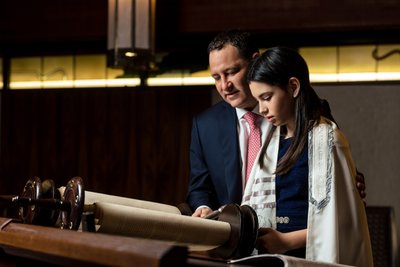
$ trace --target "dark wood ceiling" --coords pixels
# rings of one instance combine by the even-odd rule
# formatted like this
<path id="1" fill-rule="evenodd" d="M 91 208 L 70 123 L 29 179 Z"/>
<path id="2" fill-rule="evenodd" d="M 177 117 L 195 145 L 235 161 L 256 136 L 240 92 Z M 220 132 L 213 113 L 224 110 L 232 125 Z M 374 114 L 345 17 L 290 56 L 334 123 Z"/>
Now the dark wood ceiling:
<path id="1" fill-rule="evenodd" d="M 104 50 L 106 44 L 107 22 L 107 0 L 39 0 L 35 1 L 27 0 L 8 0 L 0 2 L 0 48 L 3 53 L 9 53 L 13 55 L 57 53 L 86 52 Z"/>
<path id="2" fill-rule="evenodd" d="M 400 0 L 338 0 L 334 1 L 302 0 L 267 1 L 263 0 L 157 0 L 156 21 L 156 52 L 169 54 L 171 64 L 183 65 L 206 60 L 205 52 L 207 44 L 216 33 L 227 28 L 240 28 L 252 31 L 259 37 L 260 45 L 266 47 L 274 45 L 303 46 L 374 43 L 400 43 Z M 107 0 L 5 0 L 0 2 L 0 56 L 15 56 L 57 54 L 106 53 L 107 35 Z"/>

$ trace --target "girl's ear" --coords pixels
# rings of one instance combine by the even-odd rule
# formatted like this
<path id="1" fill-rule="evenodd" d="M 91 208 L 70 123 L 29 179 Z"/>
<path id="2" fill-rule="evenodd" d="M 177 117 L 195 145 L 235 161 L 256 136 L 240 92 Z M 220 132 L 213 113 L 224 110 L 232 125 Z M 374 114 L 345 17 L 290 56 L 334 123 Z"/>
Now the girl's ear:
<path id="1" fill-rule="evenodd" d="M 297 97 L 300 91 L 300 84 L 299 80 L 295 77 L 291 77 L 289 80 L 289 87 L 292 93 L 292 95 L 295 99 Z"/>
<path id="2" fill-rule="evenodd" d="M 255 52 L 254 54 L 253 52 L 252 58 L 253 60 L 260 56 L 260 53 L 259 52 Z"/>

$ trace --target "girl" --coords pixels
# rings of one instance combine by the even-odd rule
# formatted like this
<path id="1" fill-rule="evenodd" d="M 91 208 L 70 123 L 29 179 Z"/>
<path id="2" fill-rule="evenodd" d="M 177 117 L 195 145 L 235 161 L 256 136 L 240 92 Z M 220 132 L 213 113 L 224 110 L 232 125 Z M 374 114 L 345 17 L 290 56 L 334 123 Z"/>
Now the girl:
<path id="1" fill-rule="evenodd" d="M 372 253 L 364 204 L 356 189 L 356 171 L 347 140 L 334 122 L 323 116 L 322 102 L 310 84 L 307 64 L 297 51 L 283 47 L 274 47 L 267 50 L 250 64 L 247 76 L 252 95 L 258 100 L 260 112 L 273 126 L 259 154 L 257 165 L 253 169 L 244 193 L 242 204 L 247 204 L 253 207 L 258 215 L 260 228 L 257 248 L 259 253 L 276 253 L 302 257 L 312 260 L 366 267 L 373 266 Z"/>

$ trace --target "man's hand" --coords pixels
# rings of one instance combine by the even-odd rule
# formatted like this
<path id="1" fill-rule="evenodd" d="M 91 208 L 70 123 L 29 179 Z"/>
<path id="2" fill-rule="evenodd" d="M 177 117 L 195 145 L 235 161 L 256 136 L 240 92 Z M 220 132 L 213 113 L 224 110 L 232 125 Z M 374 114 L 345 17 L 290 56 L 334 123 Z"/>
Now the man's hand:
<path id="1" fill-rule="evenodd" d="M 202 218 L 206 216 L 212 212 L 213 211 L 209 208 L 207 207 L 203 207 L 201 208 L 197 208 L 195 211 L 192 215 L 192 217 L 200 217 Z"/>

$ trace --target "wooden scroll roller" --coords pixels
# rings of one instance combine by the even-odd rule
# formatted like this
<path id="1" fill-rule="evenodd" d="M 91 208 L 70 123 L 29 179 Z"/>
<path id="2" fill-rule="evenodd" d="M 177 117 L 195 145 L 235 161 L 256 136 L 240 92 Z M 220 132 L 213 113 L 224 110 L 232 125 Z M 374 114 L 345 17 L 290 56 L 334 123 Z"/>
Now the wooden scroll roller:
<path id="1" fill-rule="evenodd" d="M 39 177 L 35 177 L 30 179 L 29 179 L 25 185 L 21 196 L 0 196 L 0 202 L 10 204 L 8 205 L 19 207 L 18 216 L 23 223 L 47 226 L 52 226 L 56 225 L 63 229 L 68 229 L 75 230 L 79 229 L 82 211 L 83 211 L 84 197 L 83 180 L 79 177 L 75 177 L 68 182 L 62 196 L 57 188 L 56 190 L 53 180 L 46 180 L 42 183 Z"/>
<path id="2" fill-rule="evenodd" d="M 256 213 L 250 206 L 246 205 L 229 204 L 222 208 L 217 220 L 223 222 L 229 222 L 231 229 L 229 240 L 215 249 L 211 251 L 211 255 L 215 255 L 225 259 L 231 259 L 240 258 L 248 256 L 253 252 L 258 234 L 258 219 Z"/>

